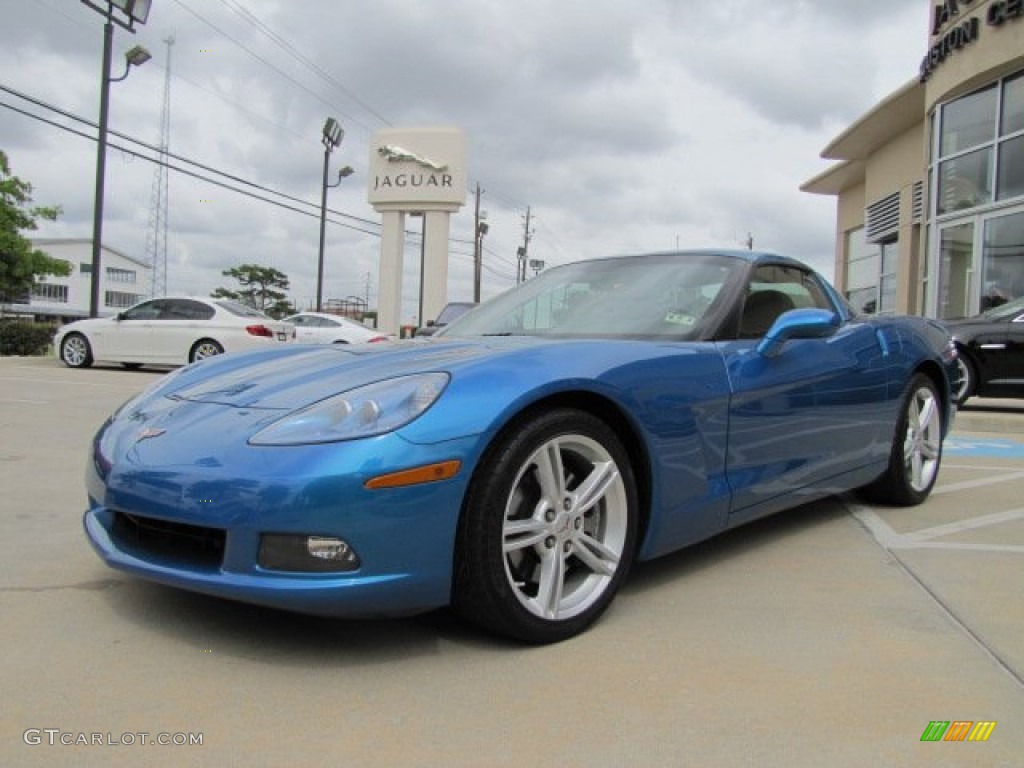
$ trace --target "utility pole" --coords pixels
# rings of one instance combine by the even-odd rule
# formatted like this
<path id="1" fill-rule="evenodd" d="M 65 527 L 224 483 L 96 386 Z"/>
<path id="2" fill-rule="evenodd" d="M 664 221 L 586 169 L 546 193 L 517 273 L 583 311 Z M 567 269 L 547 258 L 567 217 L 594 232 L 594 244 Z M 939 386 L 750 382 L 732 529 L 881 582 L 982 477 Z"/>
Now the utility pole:
<path id="1" fill-rule="evenodd" d="M 473 295 L 475 304 L 480 302 L 481 284 L 482 250 L 481 215 L 480 211 L 481 189 L 478 181 L 475 186 L 475 213 L 474 236 L 474 291 Z"/>
<path id="2" fill-rule="evenodd" d="M 519 262 L 517 274 L 517 284 L 525 282 L 526 278 L 526 270 L 529 244 L 532 237 L 530 226 L 531 210 L 528 206 L 525 217 L 524 238 L 523 245 L 517 251 Z"/>

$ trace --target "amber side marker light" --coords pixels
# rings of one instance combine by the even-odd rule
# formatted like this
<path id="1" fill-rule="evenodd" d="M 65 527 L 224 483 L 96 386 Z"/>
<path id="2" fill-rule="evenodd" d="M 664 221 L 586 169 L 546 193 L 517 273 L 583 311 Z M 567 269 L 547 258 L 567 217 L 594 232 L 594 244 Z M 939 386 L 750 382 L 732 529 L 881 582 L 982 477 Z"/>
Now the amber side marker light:
<path id="1" fill-rule="evenodd" d="M 364 484 L 365 488 L 372 489 L 392 488 L 438 481 L 448 479 L 455 476 L 460 468 L 461 462 L 457 460 L 450 460 L 378 476 L 367 480 Z"/>

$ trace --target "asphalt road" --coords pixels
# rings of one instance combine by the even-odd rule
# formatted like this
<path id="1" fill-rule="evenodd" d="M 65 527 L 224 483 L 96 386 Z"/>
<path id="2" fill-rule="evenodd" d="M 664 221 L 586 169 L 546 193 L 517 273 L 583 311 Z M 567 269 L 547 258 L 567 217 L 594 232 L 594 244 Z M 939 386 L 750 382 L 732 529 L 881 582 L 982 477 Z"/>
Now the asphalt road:
<path id="1" fill-rule="evenodd" d="M 419 766 L 1021 766 L 1024 743 L 1024 403 L 978 403 L 960 414 L 934 495 L 924 506 L 912 509 L 869 508 L 851 497 L 829 499 L 746 527 L 662 560 L 638 566 L 607 616 L 584 636 L 552 647 L 524 648 L 482 635 L 442 611 L 411 619 L 353 623 L 295 616 L 154 586 L 108 570 L 93 553 L 82 532 L 83 468 L 89 439 L 111 410 L 160 374 L 111 368 L 71 371 L 48 359 L 0 358 L 0 563 L 0 599 L 3 693 L 0 766 L 248 765 Z M 931 722 L 996 722 L 986 742 L 922 742 Z"/>

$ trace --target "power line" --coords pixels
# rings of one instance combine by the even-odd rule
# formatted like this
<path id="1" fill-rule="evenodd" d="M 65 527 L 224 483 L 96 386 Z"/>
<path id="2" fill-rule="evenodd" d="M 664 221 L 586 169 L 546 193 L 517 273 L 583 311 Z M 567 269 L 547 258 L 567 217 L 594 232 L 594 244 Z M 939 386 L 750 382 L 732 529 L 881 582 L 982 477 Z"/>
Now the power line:
<path id="1" fill-rule="evenodd" d="M 343 92 L 356 103 L 384 124 L 390 126 L 391 122 L 372 107 L 362 100 L 330 74 L 298 50 L 288 41 L 248 10 L 232 0 L 220 0 L 220 2 L 268 37 L 308 69 L 316 74 L 328 83 Z"/>
<path id="2" fill-rule="evenodd" d="M 370 133 L 374 132 L 371 128 L 327 100 L 264 58 L 247 46 L 211 22 L 179 0 L 173 0 L 177 5 L 230 41 L 254 58 L 294 85 L 300 88 L 314 98 Z"/>
<path id="3" fill-rule="evenodd" d="M 191 170 L 166 162 L 167 167 L 171 170 L 260 201 L 313 218 L 319 218 L 319 213 L 302 209 L 237 187 Z M 96 137 L 89 134 L 29 112 L 4 102 L 0 102 L 0 106 L 86 139 L 96 141 Z M 109 147 L 131 156 L 155 163 L 162 161 L 121 145 L 110 142 Z M 368 230 L 340 221 L 328 218 L 330 223 L 378 237 L 381 233 Z M 288 199 L 293 199 L 272 190 L 267 190 L 273 194 L 277 194 Z M 313 204 L 298 200 L 302 204 L 312 206 Z"/>
<path id="4" fill-rule="evenodd" d="M 264 192 L 278 196 L 295 203 L 313 206 L 315 204 L 245 179 L 172 152 L 166 152 L 167 156 L 209 172 L 222 176 L 234 182 L 242 184 Z M 23 93 L 0 83 L 0 90 L 90 127 L 95 128 L 96 124 L 92 121 L 62 109 L 49 103 Z M 160 148 L 137 139 L 120 132 L 111 130 L 110 134 L 157 153 L 161 152 Z M 333 209 L 328 209 L 333 213 L 370 226 L 380 226 L 377 222 Z M 96 138 L 71 129 L 58 123 L 49 123 L 55 126 L 93 140 Z M 31 117 L 36 117 L 32 113 L 22 112 Z M 143 155 L 137 155 L 146 159 L 150 159 Z"/>

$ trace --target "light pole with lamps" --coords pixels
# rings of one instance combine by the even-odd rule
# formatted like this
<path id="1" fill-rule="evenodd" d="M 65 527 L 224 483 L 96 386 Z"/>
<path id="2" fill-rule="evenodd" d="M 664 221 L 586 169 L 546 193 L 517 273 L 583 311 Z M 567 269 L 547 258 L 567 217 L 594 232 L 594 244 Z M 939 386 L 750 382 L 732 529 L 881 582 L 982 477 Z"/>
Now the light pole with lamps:
<path id="1" fill-rule="evenodd" d="M 327 192 L 328 188 L 338 186 L 342 179 L 352 174 L 354 169 L 347 165 L 338 171 L 338 180 L 333 184 L 328 184 L 329 157 L 333 149 L 340 145 L 344 135 L 344 131 L 340 125 L 333 117 L 329 117 L 325 122 L 322 133 L 322 142 L 325 148 L 323 171 L 318 262 L 318 269 L 316 299 L 316 311 L 322 311 L 326 210 Z"/>
<path id="2" fill-rule="evenodd" d="M 116 78 L 110 77 L 114 23 L 134 33 L 134 23 L 145 24 L 150 8 L 150 0 L 106 0 L 106 9 L 89 0 L 81 0 L 84 4 L 105 16 L 103 58 L 102 65 L 95 190 L 90 289 L 90 317 L 97 317 L 99 309 L 99 293 L 101 278 L 101 258 L 105 171 L 108 126 L 109 94 L 110 83 L 125 80 L 132 66 L 140 66 L 152 57 L 143 46 L 133 46 L 126 54 L 126 67 L 123 75 Z M 115 15 L 115 8 L 123 17 Z"/>

